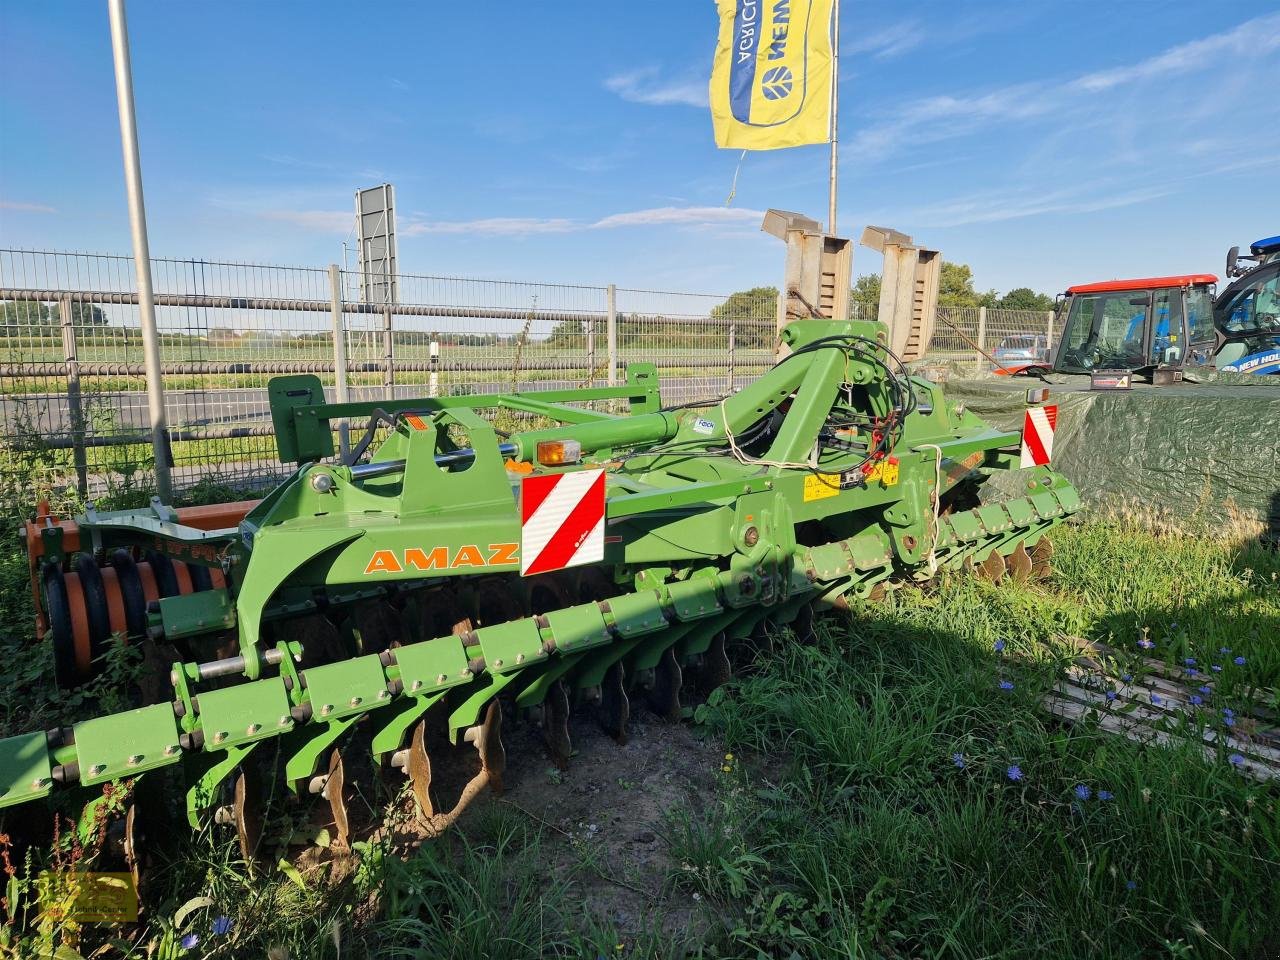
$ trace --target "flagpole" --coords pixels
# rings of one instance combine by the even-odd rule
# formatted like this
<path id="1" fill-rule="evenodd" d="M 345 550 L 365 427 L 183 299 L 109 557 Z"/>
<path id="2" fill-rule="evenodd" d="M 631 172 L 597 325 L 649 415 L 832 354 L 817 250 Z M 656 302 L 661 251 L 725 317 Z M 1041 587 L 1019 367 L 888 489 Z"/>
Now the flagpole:
<path id="1" fill-rule="evenodd" d="M 830 101 L 830 158 L 828 235 L 835 235 L 837 218 L 838 134 L 838 73 L 839 51 L 839 0 L 833 0 L 833 16 L 832 59 L 831 67 L 832 71 Z"/>

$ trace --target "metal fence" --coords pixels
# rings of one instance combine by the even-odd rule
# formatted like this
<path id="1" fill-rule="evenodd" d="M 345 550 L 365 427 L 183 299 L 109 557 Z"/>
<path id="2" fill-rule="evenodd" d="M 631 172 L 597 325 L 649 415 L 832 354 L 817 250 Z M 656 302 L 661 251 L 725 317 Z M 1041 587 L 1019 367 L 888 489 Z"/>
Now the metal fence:
<path id="1" fill-rule="evenodd" d="M 622 379 L 628 361 L 653 361 L 661 374 L 664 399 L 670 403 L 720 396 L 757 376 L 772 364 L 777 297 L 682 293 L 606 287 L 399 275 L 397 304 L 386 306 L 360 302 L 358 275 L 333 266 L 325 269 L 166 259 L 152 261 L 163 370 L 145 369 L 132 257 L 0 249 L 0 485 L 27 499 L 44 496 L 65 510 L 88 498 L 146 493 L 154 482 L 155 463 L 145 389 L 148 376 L 159 375 L 164 387 L 171 478 L 176 490 L 202 483 L 269 484 L 285 473 L 276 458 L 265 387 L 271 375 L 312 372 L 320 377 L 330 398 L 358 400 L 603 385 Z M 963 315 L 951 310 L 953 326 L 992 349 L 1004 335 L 1051 332 L 1040 314 Z M 934 354 L 973 363 L 975 351 L 940 318 Z"/>
<path id="2" fill-rule="evenodd" d="M 986 373 L 993 369 L 992 359 L 1006 364 L 1013 361 L 1006 359 L 1005 351 L 1029 351 L 1036 359 L 1049 360 L 1060 330 L 1054 311 L 1026 311 L 979 307 L 951 307 L 939 306 L 934 332 L 926 356 L 931 363 L 952 363 L 963 372 Z"/>

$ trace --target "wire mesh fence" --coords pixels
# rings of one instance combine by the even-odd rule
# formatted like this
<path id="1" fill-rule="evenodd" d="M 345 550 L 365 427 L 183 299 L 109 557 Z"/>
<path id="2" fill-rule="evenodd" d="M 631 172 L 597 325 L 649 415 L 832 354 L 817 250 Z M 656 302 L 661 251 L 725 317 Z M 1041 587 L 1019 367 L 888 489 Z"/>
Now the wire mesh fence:
<path id="1" fill-rule="evenodd" d="M 951 363 L 963 370 L 979 374 L 991 372 L 994 368 L 1049 361 L 1059 330 L 1054 311 L 1032 311 L 971 307 L 940 307 L 927 357 L 931 363 Z"/>
<path id="2" fill-rule="evenodd" d="M 281 373 L 315 373 L 331 399 L 369 400 L 599 386 L 622 381 L 628 362 L 655 363 L 668 404 L 720 397 L 760 375 L 773 363 L 778 298 L 769 288 L 725 295 L 402 274 L 398 278 L 398 303 L 387 305 L 360 301 L 358 274 L 344 270 L 157 258 L 152 265 L 162 366 L 170 473 L 175 490 L 213 482 L 237 486 L 272 483 L 288 471 L 277 459 L 267 397 L 267 380 Z M 155 465 L 133 262 L 131 257 L 0 249 L 0 484 L 66 508 L 88 498 L 144 496 L 153 486 Z M 1053 337 L 1045 315 L 1016 312 L 941 311 L 931 355 L 977 363 L 973 344 L 981 340 L 989 353 L 1011 337 Z M 871 320 L 876 309 L 854 303 L 851 315 Z"/>

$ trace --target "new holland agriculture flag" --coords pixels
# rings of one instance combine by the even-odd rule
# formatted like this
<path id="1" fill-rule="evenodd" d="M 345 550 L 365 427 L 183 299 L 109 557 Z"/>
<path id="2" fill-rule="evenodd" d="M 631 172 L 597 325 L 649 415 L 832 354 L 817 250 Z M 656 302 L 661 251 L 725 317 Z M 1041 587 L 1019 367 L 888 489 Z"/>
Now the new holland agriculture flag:
<path id="1" fill-rule="evenodd" d="M 830 135 L 830 100 L 832 76 L 832 55 L 830 31 L 833 0 L 717 0 L 720 27 L 710 86 L 710 99 L 716 143 L 721 148 L 764 150 L 827 142 Z"/>

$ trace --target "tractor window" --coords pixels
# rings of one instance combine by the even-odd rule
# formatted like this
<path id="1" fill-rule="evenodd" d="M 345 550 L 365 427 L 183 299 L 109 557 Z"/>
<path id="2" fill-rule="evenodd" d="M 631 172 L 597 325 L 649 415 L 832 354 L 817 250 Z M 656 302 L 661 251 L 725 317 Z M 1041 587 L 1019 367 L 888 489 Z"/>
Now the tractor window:
<path id="1" fill-rule="evenodd" d="M 1064 334 L 1064 344 L 1059 367 L 1067 372 L 1084 372 L 1112 367 L 1132 369 L 1144 366 L 1143 342 L 1148 308 L 1143 294 L 1123 291 L 1111 293 L 1073 296 Z"/>
<path id="2" fill-rule="evenodd" d="M 1218 309 L 1224 318 L 1224 330 L 1229 334 L 1247 334 L 1280 330 L 1280 273 L 1274 273 L 1268 278 L 1260 277 L 1257 282 L 1239 291 L 1229 303 Z"/>
<path id="3" fill-rule="evenodd" d="M 1152 333 L 1149 360 L 1151 364 L 1165 364 L 1178 365 L 1186 355 L 1186 345 L 1183 341 L 1183 306 L 1181 289 L 1175 288 L 1155 291 L 1153 298 L 1153 312 L 1154 328 Z"/>
<path id="4" fill-rule="evenodd" d="M 1213 301 L 1209 290 L 1204 287 L 1194 287 L 1187 291 L 1187 315 L 1190 341 L 1194 344 L 1212 342 L 1217 338 L 1213 320 Z"/>

